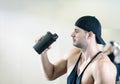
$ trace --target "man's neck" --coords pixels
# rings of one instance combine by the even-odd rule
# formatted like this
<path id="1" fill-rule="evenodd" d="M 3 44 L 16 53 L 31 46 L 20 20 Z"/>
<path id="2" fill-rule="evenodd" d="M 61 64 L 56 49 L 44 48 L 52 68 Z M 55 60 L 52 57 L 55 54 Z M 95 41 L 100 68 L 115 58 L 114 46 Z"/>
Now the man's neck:
<path id="1" fill-rule="evenodd" d="M 94 48 L 89 48 L 85 50 L 82 50 L 82 57 L 81 57 L 83 61 L 88 61 L 92 59 L 96 53 L 100 51 L 101 50 L 97 47 L 92 47 Z"/>

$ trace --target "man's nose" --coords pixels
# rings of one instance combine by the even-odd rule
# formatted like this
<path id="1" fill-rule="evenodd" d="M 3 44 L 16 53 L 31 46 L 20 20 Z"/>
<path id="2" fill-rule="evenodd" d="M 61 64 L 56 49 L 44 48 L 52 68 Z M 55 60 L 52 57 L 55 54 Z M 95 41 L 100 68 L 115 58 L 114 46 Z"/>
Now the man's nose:
<path id="1" fill-rule="evenodd" d="M 74 32 L 72 32 L 71 35 L 71 37 L 74 37 Z"/>

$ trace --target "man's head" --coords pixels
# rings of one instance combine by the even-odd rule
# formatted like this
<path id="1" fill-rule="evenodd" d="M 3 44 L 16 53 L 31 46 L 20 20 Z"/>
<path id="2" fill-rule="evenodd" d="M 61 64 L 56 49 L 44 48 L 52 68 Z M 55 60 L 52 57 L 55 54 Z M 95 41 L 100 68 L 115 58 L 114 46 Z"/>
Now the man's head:
<path id="1" fill-rule="evenodd" d="M 101 36 L 101 25 L 99 21 L 97 20 L 98 19 L 93 16 L 84 16 L 80 18 L 76 21 L 75 26 L 76 26 L 83 29 L 84 30 L 89 32 L 93 32 L 95 34 L 96 40 L 98 44 L 102 44 L 105 45 L 105 43 Z"/>

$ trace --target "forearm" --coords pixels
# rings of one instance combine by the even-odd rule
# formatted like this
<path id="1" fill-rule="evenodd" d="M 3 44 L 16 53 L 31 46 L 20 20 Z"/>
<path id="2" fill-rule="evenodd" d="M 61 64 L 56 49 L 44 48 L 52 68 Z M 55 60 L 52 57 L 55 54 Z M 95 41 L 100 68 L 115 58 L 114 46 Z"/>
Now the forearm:
<path id="1" fill-rule="evenodd" d="M 47 55 L 46 51 L 42 53 L 41 56 L 41 60 L 43 68 L 43 69 L 48 80 L 52 80 L 53 79 L 54 69 L 54 65 L 51 63 L 50 62 Z"/>

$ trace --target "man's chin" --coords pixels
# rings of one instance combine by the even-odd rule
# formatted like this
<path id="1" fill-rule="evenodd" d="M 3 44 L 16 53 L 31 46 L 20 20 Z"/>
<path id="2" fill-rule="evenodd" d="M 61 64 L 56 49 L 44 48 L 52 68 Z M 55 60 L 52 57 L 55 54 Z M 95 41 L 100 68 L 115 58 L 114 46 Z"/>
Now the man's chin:
<path id="1" fill-rule="evenodd" d="M 73 46 L 78 47 L 74 42 L 73 45 Z"/>

